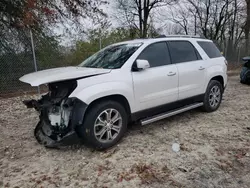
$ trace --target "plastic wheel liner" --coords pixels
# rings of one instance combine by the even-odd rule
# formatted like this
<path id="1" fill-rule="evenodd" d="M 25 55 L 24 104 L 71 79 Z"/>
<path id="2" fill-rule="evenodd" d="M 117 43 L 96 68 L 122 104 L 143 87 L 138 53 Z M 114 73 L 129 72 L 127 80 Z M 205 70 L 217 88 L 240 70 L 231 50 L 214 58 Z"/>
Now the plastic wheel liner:
<path id="1" fill-rule="evenodd" d="M 40 100 L 36 100 L 22 101 L 28 108 L 35 108 L 40 114 L 40 119 L 34 131 L 34 135 L 37 141 L 41 144 L 47 147 L 57 147 L 68 144 L 78 142 L 79 140 L 75 131 L 76 127 L 82 124 L 83 118 L 87 105 L 79 100 L 75 98 L 67 98 L 70 94 L 76 87 L 76 81 L 75 80 L 71 81 L 67 81 L 49 84 L 49 92 L 45 95 L 42 96 Z"/>

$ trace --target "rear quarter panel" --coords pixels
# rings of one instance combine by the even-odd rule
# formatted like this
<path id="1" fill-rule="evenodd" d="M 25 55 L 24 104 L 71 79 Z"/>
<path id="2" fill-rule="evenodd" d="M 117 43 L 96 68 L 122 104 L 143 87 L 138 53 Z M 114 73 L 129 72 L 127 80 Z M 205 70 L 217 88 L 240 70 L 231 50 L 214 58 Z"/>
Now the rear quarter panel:
<path id="1" fill-rule="evenodd" d="M 204 87 L 204 93 L 205 93 L 209 82 L 210 82 L 211 79 L 217 76 L 222 76 L 224 81 L 224 87 L 226 87 L 227 83 L 227 66 L 225 62 L 226 61 L 225 57 L 221 56 L 223 57 L 214 58 L 210 59 L 206 53 L 197 42 L 199 41 L 203 41 L 212 42 L 211 40 L 197 39 L 196 39 L 192 41 L 193 45 L 195 46 L 202 58 L 205 64 L 204 67 L 206 67 L 206 79 Z"/>
<path id="2" fill-rule="evenodd" d="M 225 58 L 223 57 L 218 57 L 220 58 L 216 58 L 207 60 L 208 65 L 207 68 L 206 87 L 211 79 L 217 76 L 222 76 L 224 81 L 224 88 L 227 84 L 227 66 L 225 62 Z M 204 89 L 204 93 L 206 92 L 206 88 Z"/>

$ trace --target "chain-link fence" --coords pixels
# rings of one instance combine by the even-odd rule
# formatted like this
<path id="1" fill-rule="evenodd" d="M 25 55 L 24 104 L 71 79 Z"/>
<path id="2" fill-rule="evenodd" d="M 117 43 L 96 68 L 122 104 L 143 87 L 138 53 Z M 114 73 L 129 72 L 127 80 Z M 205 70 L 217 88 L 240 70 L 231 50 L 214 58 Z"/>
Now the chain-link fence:
<path id="1" fill-rule="evenodd" d="M 12 92 L 20 92 L 20 90 L 26 90 L 29 88 L 28 85 L 21 83 L 18 79 L 24 74 L 29 73 L 34 71 L 34 67 L 32 59 L 32 51 L 28 49 L 24 44 L 23 49 L 23 50 L 16 49 L 11 46 L 8 48 L 2 48 L 3 44 L 1 43 L 0 43 L 2 51 L 0 54 L 0 66 L 1 64 L 0 71 L 0 94 L 4 94 Z"/>
<path id="2" fill-rule="evenodd" d="M 29 31 L 23 36 L 24 44 L 16 48 L 10 48 L 7 50 L 3 50 L 1 41 L 0 44 L 0 96 L 12 96 L 9 94 L 17 94 L 17 95 L 32 91 L 37 93 L 37 88 L 31 87 L 30 85 L 20 82 L 19 78 L 24 75 L 35 71 L 34 56 L 31 43 L 31 36 Z M 73 66 L 81 63 L 85 59 L 91 55 L 96 51 L 99 50 L 99 45 L 97 40 L 97 48 L 91 51 L 80 46 L 80 50 L 76 50 L 77 46 L 71 47 L 63 47 L 59 44 L 57 40 L 52 37 L 43 37 L 33 34 L 34 50 L 36 58 L 37 67 L 38 71 L 51 68 L 66 66 Z M 241 43 L 236 46 L 226 44 L 222 47 L 220 46 L 221 50 L 224 54 L 228 60 L 230 69 L 238 69 L 241 65 L 241 60 L 247 53 L 244 47 L 245 45 L 243 40 Z"/>
<path id="3" fill-rule="evenodd" d="M 79 55 L 73 47 L 63 47 L 52 37 L 43 37 L 33 34 L 34 50 L 34 54 L 32 48 L 32 38 L 29 32 L 24 32 L 22 38 L 25 42 L 17 48 L 10 47 L 5 49 L 3 45 L 0 41 L 0 96 L 7 96 L 18 95 L 29 92 L 37 92 L 37 88 L 31 87 L 30 85 L 20 82 L 19 78 L 24 75 L 36 71 L 35 64 L 36 62 L 37 70 L 41 70 L 58 67 L 75 65 L 79 64 L 86 58 L 95 53 L 91 51 L 84 51 Z M 34 59 L 34 55 L 35 53 L 35 62 Z"/>

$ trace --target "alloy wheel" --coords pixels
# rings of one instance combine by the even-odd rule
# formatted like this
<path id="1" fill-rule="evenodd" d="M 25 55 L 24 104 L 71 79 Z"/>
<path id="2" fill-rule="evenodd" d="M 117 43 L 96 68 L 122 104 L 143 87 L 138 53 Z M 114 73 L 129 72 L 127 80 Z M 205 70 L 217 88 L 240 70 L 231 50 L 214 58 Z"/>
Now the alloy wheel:
<path id="1" fill-rule="evenodd" d="M 209 96 L 209 103 L 211 107 L 215 108 L 219 105 L 221 98 L 221 93 L 220 88 L 216 85 L 215 87 L 214 85 L 210 91 Z"/>
<path id="2" fill-rule="evenodd" d="M 109 142 L 114 140 L 120 132 L 122 127 L 122 118 L 120 113 L 115 109 L 106 109 L 100 113 L 95 121 L 94 128 L 94 133 L 97 140 L 103 143 Z"/>

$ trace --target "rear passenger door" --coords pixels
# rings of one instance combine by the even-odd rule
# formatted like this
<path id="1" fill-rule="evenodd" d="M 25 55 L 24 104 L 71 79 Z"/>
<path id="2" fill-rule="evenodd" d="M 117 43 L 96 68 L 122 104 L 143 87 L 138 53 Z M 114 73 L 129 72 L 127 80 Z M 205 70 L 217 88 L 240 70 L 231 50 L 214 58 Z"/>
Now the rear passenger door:
<path id="1" fill-rule="evenodd" d="M 168 44 L 171 56 L 172 63 L 176 64 L 178 70 L 179 78 L 178 84 L 179 86 L 179 95 L 178 99 L 181 100 L 181 99 L 185 99 L 199 95 L 203 93 L 204 89 L 206 74 L 205 70 L 206 68 L 203 60 L 198 52 L 192 44 L 191 42 L 187 41 L 169 41 Z"/>

